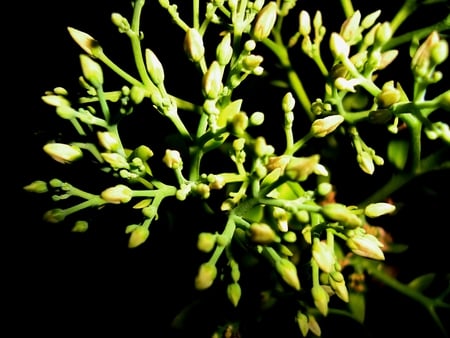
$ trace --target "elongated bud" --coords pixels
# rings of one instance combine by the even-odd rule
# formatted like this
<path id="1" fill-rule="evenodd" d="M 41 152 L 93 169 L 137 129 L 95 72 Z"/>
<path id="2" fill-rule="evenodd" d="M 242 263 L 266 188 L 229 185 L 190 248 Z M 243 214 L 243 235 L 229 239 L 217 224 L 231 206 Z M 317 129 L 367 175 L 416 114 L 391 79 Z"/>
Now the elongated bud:
<path id="1" fill-rule="evenodd" d="M 367 152 L 365 151 L 357 155 L 357 161 L 361 169 L 366 173 L 370 175 L 374 174 L 375 169 L 375 165 L 372 156 Z"/>
<path id="2" fill-rule="evenodd" d="M 115 152 L 120 147 L 120 143 L 115 134 L 106 131 L 104 132 L 99 132 L 101 131 L 97 132 L 97 136 L 99 140 L 99 143 L 108 151 Z"/>
<path id="3" fill-rule="evenodd" d="M 308 323 L 309 329 L 315 336 L 320 337 L 321 335 L 321 329 L 316 319 L 313 315 L 308 315 Z"/>
<path id="4" fill-rule="evenodd" d="M 279 240 L 279 239 L 275 232 L 268 224 L 264 223 L 252 223 L 249 229 L 250 235 L 251 240 L 259 244 L 269 244 Z"/>
<path id="5" fill-rule="evenodd" d="M 308 36 L 310 34 L 311 30 L 311 20 L 310 16 L 308 12 L 304 10 L 301 10 L 299 14 L 299 33 L 304 36 Z"/>
<path id="6" fill-rule="evenodd" d="M 366 206 L 364 210 L 365 215 L 372 218 L 379 217 L 383 215 L 389 214 L 393 213 L 396 209 L 395 205 L 389 203 L 385 203 L 382 202 L 378 203 L 372 203 Z"/>
<path id="7" fill-rule="evenodd" d="M 328 294 L 322 286 L 318 285 L 314 285 L 311 290 L 311 293 L 316 307 L 322 315 L 326 316 L 328 314 L 328 310 L 329 296 Z"/>
<path id="8" fill-rule="evenodd" d="M 276 269 L 284 281 L 289 285 L 295 289 L 298 290 L 301 288 L 296 267 L 290 260 L 283 258 L 281 258 L 277 260 L 276 265 Z"/>
<path id="9" fill-rule="evenodd" d="M 41 97 L 41 99 L 47 104 L 51 106 L 58 107 L 66 106 L 70 107 L 70 101 L 65 98 L 64 96 L 60 95 L 46 95 Z"/>
<path id="10" fill-rule="evenodd" d="M 336 261 L 334 253 L 327 244 L 325 241 L 321 241 L 316 237 L 313 242 L 312 249 L 313 260 L 314 259 L 321 270 L 329 274 L 334 269 L 334 265 Z"/>
<path id="11" fill-rule="evenodd" d="M 375 33 L 375 37 L 374 44 L 375 46 L 380 47 L 387 43 L 391 38 L 392 36 L 392 29 L 389 22 L 384 22 L 380 25 L 379 25 Z"/>
<path id="12" fill-rule="evenodd" d="M 118 153 L 114 153 L 104 152 L 105 153 L 101 153 L 102 158 L 115 170 L 124 169 L 129 169 L 130 165 L 125 157 Z"/>
<path id="13" fill-rule="evenodd" d="M 43 220 L 50 223 L 59 223 L 63 221 L 65 219 L 66 215 L 64 209 L 56 208 L 57 209 L 52 209 L 47 211 L 43 216 Z"/>
<path id="14" fill-rule="evenodd" d="M 44 193 L 48 192 L 48 189 L 47 184 L 45 181 L 37 180 L 23 187 L 24 190 L 29 192 L 38 193 Z"/>
<path id="15" fill-rule="evenodd" d="M 450 111 L 450 90 L 447 90 L 447 91 L 439 95 L 439 101 L 438 99 L 439 105 L 439 107 L 447 111 Z"/>
<path id="16" fill-rule="evenodd" d="M 238 304 L 241 297 L 241 293 L 242 293 L 240 285 L 237 283 L 232 283 L 227 286 L 227 295 L 229 300 L 230 300 L 234 307 L 236 307 Z"/>
<path id="17" fill-rule="evenodd" d="M 131 232 L 128 243 L 128 248 L 135 248 L 139 246 L 145 242 L 149 236 L 149 229 L 146 227 L 142 226 L 138 226 Z"/>
<path id="18" fill-rule="evenodd" d="M 78 232 L 82 233 L 87 231 L 89 226 L 88 222 L 83 220 L 78 220 L 72 228 L 71 231 L 74 232 Z"/>
<path id="19" fill-rule="evenodd" d="M 203 290 L 209 288 L 213 283 L 217 275 L 217 269 L 215 265 L 210 263 L 204 263 L 200 265 L 197 275 L 195 279 L 195 288 L 198 290 Z"/>
<path id="20" fill-rule="evenodd" d="M 277 13 L 278 7 L 276 1 L 270 1 L 259 11 L 255 20 L 255 24 L 253 28 L 253 38 L 257 41 L 263 40 L 269 36 L 275 24 L 277 17 Z"/>
<path id="21" fill-rule="evenodd" d="M 308 320 L 308 316 L 300 311 L 298 311 L 296 316 L 296 320 L 303 337 L 306 337 L 309 330 Z"/>
<path id="22" fill-rule="evenodd" d="M 330 285 L 335 292 L 338 297 L 345 302 L 349 302 L 349 296 L 348 291 L 344 277 L 342 273 L 338 271 L 334 271 L 329 274 L 329 278 L 328 281 Z"/>
<path id="23" fill-rule="evenodd" d="M 358 234 L 349 238 L 347 241 L 347 245 L 352 251 L 354 253 L 361 256 L 370 258 L 378 260 L 385 260 L 384 254 L 382 250 L 383 245 L 374 235 L 368 234 Z"/>
<path id="24" fill-rule="evenodd" d="M 195 28 L 191 28 L 187 30 L 184 41 L 184 49 L 189 59 L 194 62 L 199 62 L 203 58 L 205 51 L 203 40 L 199 32 Z"/>
<path id="25" fill-rule="evenodd" d="M 330 203 L 322 206 L 322 214 L 327 218 L 333 221 L 337 221 L 342 223 L 352 228 L 356 228 L 362 226 L 362 220 L 358 216 L 348 209 L 345 205 L 337 203 Z"/>
<path id="26" fill-rule="evenodd" d="M 347 58 L 348 58 L 350 51 L 350 47 L 346 41 L 344 40 L 342 36 L 335 32 L 332 32 L 330 36 L 330 50 L 335 59 L 340 60 Z"/>
<path id="27" fill-rule="evenodd" d="M 340 115 L 331 115 L 324 118 L 318 119 L 317 119 L 312 123 L 311 128 L 311 133 L 316 137 L 324 137 L 329 134 L 333 132 L 343 121 L 344 123 L 344 118 Z"/>
<path id="28" fill-rule="evenodd" d="M 109 203 L 115 204 L 126 203 L 130 201 L 132 197 L 133 193 L 133 192 L 128 186 L 121 184 L 116 185 L 116 186 L 108 188 L 101 192 L 101 195 L 100 195 L 102 199 Z"/>
<path id="29" fill-rule="evenodd" d="M 103 72 L 101 67 L 99 63 L 93 60 L 92 58 L 85 54 L 81 54 L 79 55 L 83 75 L 86 80 L 93 86 L 96 88 L 102 86 L 104 80 L 103 76 Z"/>
<path id="30" fill-rule="evenodd" d="M 216 51 L 216 58 L 220 65 L 224 66 L 228 64 L 230 61 L 233 54 L 233 49 L 231 45 L 231 33 L 227 32 L 223 37 L 221 42 L 219 44 Z"/>
<path id="31" fill-rule="evenodd" d="M 75 29 L 71 27 L 67 27 L 68 31 L 74 41 L 89 55 L 95 58 L 96 57 L 103 53 L 102 49 L 97 40 L 96 40 L 91 36 L 90 35 L 79 30 Z"/>
<path id="32" fill-rule="evenodd" d="M 163 67 L 160 61 L 152 50 L 148 49 L 145 50 L 146 63 L 146 67 L 151 79 L 153 83 L 157 86 L 163 83 L 164 79 L 165 76 Z"/>
<path id="33" fill-rule="evenodd" d="M 71 163 L 81 158 L 82 158 L 83 154 L 80 148 L 76 146 L 60 143 L 49 143 L 43 146 L 43 150 L 49 155 L 56 161 L 60 163 L 67 164 Z"/>
<path id="34" fill-rule="evenodd" d="M 341 27 L 340 31 L 340 35 L 344 40 L 350 44 L 354 44 L 355 43 L 361 39 L 361 34 L 359 28 L 361 18 L 361 14 L 359 10 L 356 10 L 350 17 L 345 20 Z"/>
<path id="35" fill-rule="evenodd" d="M 214 99 L 218 98 L 223 86 L 222 81 L 222 76 L 223 76 L 221 68 L 217 60 L 214 60 L 204 75 L 202 83 L 203 85 L 203 91 L 205 96 L 209 99 Z"/>
<path id="36" fill-rule="evenodd" d="M 295 100 L 291 92 L 289 92 L 285 94 L 282 100 L 282 108 L 284 112 L 288 112 L 293 111 L 293 110 L 295 106 Z"/>

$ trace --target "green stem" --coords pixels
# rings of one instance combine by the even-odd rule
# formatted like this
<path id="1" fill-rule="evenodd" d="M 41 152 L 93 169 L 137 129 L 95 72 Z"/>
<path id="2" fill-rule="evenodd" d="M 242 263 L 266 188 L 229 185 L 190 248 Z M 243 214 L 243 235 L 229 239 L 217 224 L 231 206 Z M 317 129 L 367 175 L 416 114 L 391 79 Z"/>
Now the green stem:
<path id="1" fill-rule="evenodd" d="M 354 10 L 353 5 L 351 0 L 341 0 L 341 6 L 347 18 L 351 16 L 354 12 Z"/>
<path id="2" fill-rule="evenodd" d="M 394 17 L 391 21 L 390 24 L 392 31 L 393 34 L 408 17 L 418 8 L 418 5 L 417 0 L 406 0 L 402 6 L 397 12 Z"/>

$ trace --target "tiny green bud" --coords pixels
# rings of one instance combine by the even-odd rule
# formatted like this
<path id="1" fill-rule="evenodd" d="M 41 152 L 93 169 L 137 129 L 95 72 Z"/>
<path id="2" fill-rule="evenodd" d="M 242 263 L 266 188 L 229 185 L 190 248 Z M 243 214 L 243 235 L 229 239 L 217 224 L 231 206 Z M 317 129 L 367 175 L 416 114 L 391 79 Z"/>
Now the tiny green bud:
<path id="1" fill-rule="evenodd" d="M 381 10 L 377 10 L 373 12 L 364 17 L 361 22 L 361 26 L 363 29 L 367 29 L 374 25 L 376 21 L 380 15 L 381 14 Z"/>
<path id="2" fill-rule="evenodd" d="M 163 83 L 164 79 L 165 76 L 163 67 L 160 61 L 157 57 L 155 53 L 151 50 L 147 48 L 145 51 L 146 65 L 147 70 L 153 83 L 157 86 Z"/>
<path id="3" fill-rule="evenodd" d="M 214 247 L 216 243 L 217 236 L 214 234 L 206 232 L 201 232 L 198 236 L 197 244 L 197 248 L 201 251 L 206 253 L 211 252 Z"/>
<path id="4" fill-rule="evenodd" d="M 296 267 L 291 261 L 285 258 L 281 258 L 276 261 L 276 269 L 282 278 L 286 283 L 292 287 L 297 290 L 301 289 L 300 281 L 298 275 Z"/>
<path id="5" fill-rule="evenodd" d="M 308 323 L 309 329 L 315 336 L 320 337 L 321 335 L 321 329 L 316 319 L 313 315 L 308 315 Z"/>
<path id="6" fill-rule="evenodd" d="M 284 112 L 288 112 L 293 111 L 293 110 L 295 106 L 295 100 L 291 92 L 289 92 L 285 94 L 282 100 L 282 108 Z"/>
<path id="7" fill-rule="evenodd" d="M 184 43 L 184 49 L 189 59 L 194 62 L 199 62 L 203 58 L 205 51 L 203 40 L 200 34 L 197 30 L 193 28 L 189 28 L 186 32 Z"/>
<path id="8" fill-rule="evenodd" d="M 67 164 L 71 163 L 81 158 L 83 154 L 80 148 L 76 146 L 60 143 L 49 143 L 43 146 L 43 150 L 49 155 L 56 161 L 60 163 Z"/>
<path id="9" fill-rule="evenodd" d="M 111 20 L 114 25 L 118 27 L 119 31 L 119 32 L 124 33 L 130 30 L 130 28 L 131 28 L 128 20 L 119 13 L 112 13 L 111 16 Z"/>
<path id="10" fill-rule="evenodd" d="M 86 232 L 88 229 L 88 223 L 87 221 L 79 220 L 77 220 L 71 231 L 74 232 Z"/>
<path id="11" fill-rule="evenodd" d="M 328 311 L 329 295 L 321 285 L 314 285 L 311 290 L 311 293 L 316 307 L 322 315 L 326 316 L 328 313 Z"/>
<path id="12" fill-rule="evenodd" d="M 102 191 L 100 195 L 102 199 L 109 203 L 114 204 L 127 203 L 132 199 L 133 193 L 132 189 L 127 186 L 122 184 L 121 184 L 116 185 L 116 186 L 108 188 L 103 191 Z"/>
<path id="13" fill-rule="evenodd" d="M 391 107 L 395 103 L 399 102 L 402 96 L 401 91 L 396 88 L 395 87 L 393 81 L 389 81 L 383 85 L 381 92 L 376 96 L 376 100 L 380 108 L 387 108 Z"/>
<path id="14" fill-rule="evenodd" d="M 441 108 L 447 111 L 450 111 L 450 90 L 447 90 L 447 91 L 439 95 L 439 99 L 438 101 Z"/>
<path id="15" fill-rule="evenodd" d="M 146 96 L 146 91 L 143 87 L 134 85 L 134 86 L 131 87 L 129 95 L 134 104 L 140 104 Z"/>
<path id="16" fill-rule="evenodd" d="M 103 76 L 103 72 L 101 67 L 99 63 L 95 61 L 89 56 L 85 54 L 81 54 L 79 55 L 83 75 L 86 80 L 93 86 L 96 88 L 102 86 L 104 80 Z"/>
<path id="17" fill-rule="evenodd" d="M 147 227 L 143 226 L 138 226 L 131 232 L 128 243 L 128 248 L 135 248 L 139 246 L 145 242 L 149 236 L 149 230 Z"/>
<path id="18" fill-rule="evenodd" d="M 329 274 L 329 278 L 328 281 L 333 290 L 334 290 L 339 298 L 345 302 L 349 302 L 349 295 L 344 278 L 341 272 L 337 271 L 334 271 Z"/>
<path id="19" fill-rule="evenodd" d="M 64 96 L 58 95 L 44 95 L 46 96 L 42 96 L 41 98 L 46 104 L 57 107 L 65 106 L 69 106 L 70 108 L 70 101 L 65 98 Z"/>
<path id="20" fill-rule="evenodd" d="M 438 65 L 442 63 L 447 59 L 449 52 L 448 42 L 445 40 L 440 40 L 431 48 L 430 55 L 430 59 L 434 65 Z"/>
<path id="21" fill-rule="evenodd" d="M 374 218 L 393 213 L 396 209 L 395 205 L 389 203 L 385 203 L 382 202 L 378 203 L 372 203 L 366 206 L 364 210 L 365 215 L 368 217 Z"/>
<path id="22" fill-rule="evenodd" d="M 317 193 L 321 196 L 325 196 L 329 194 L 333 189 L 333 185 L 328 182 L 321 182 L 317 187 Z"/>
<path id="23" fill-rule="evenodd" d="M 344 122 L 344 117 L 340 115 L 331 115 L 324 118 L 318 119 L 317 119 L 312 123 L 310 131 L 314 136 L 315 137 L 324 137 L 329 134 L 336 130 L 339 125 L 343 122 Z"/>
<path id="24" fill-rule="evenodd" d="M 198 290 L 203 290 L 209 288 L 213 283 L 217 275 L 217 269 L 215 265 L 207 262 L 200 265 L 197 275 L 195 279 L 195 288 Z"/>
<path id="25" fill-rule="evenodd" d="M 125 157 L 118 153 L 114 153 L 104 152 L 105 153 L 101 153 L 102 158 L 115 170 L 124 169 L 129 169 L 130 167 L 129 163 Z"/>
<path id="26" fill-rule="evenodd" d="M 263 57 L 259 55 L 250 54 L 250 55 L 245 56 L 242 61 L 243 70 L 250 72 L 251 72 L 261 65 L 260 64 L 263 62 Z"/>
<path id="27" fill-rule="evenodd" d="M 346 19 L 342 25 L 339 33 L 342 38 L 351 45 L 355 44 L 357 42 L 361 39 L 360 26 L 359 28 L 361 18 L 361 14 L 359 10 L 355 10 L 352 15 Z"/>
<path id="28" fill-rule="evenodd" d="M 230 300 L 234 307 L 236 307 L 241 297 L 241 293 L 242 293 L 240 285 L 237 283 L 232 283 L 227 286 L 227 295 L 229 300 Z"/>
<path id="29" fill-rule="evenodd" d="M 259 11 L 255 20 L 255 24 L 253 28 L 253 36 L 256 41 L 261 41 L 269 36 L 275 24 L 277 18 L 278 4 L 274 1 L 270 1 Z"/>
<path id="30" fill-rule="evenodd" d="M 306 337 L 309 330 L 308 320 L 308 316 L 305 314 L 299 311 L 298 312 L 296 318 L 299 328 L 304 338 L 305 337 Z"/>
<path id="31" fill-rule="evenodd" d="M 361 169 L 366 173 L 370 175 L 374 174 L 375 168 L 375 167 L 372 155 L 365 151 L 357 155 L 357 161 Z"/>
<path id="32" fill-rule="evenodd" d="M 227 65 L 230 61 L 233 54 L 233 49 L 231 45 L 231 33 L 227 32 L 223 37 L 217 48 L 216 53 L 216 57 L 219 64 L 223 66 Z"/>
<path id="33" fill-rule="evenodd" d="M 65 219 L 66 215 L 64 209 L 56 208 L 57 209 L 52 209 L 47 211 L 43 216 L 43 220 L 50 223 L 59 223 L 63 221 Z"/>
<path id="34" fill-rule="evenodd" d="M 388 42 L 391 39 L 392 35 L 392 30 L 391 26 L 389 22 L 383 22 L 378 27 L 375 33 L 375 36 L 374 45 L 378 47 L 382 46 Z"/>
<path id="35" fill-rule="evenodd" d="M 47 184 L 45 181 L 37 180 L 23 187 L 24 190 L 29 192 L 38 193 L 44 193 L 48 192 L 48 189 Z"/>
<path id="36" fill-rule="evenodd" d="M 265 116 L 264 117 L 264 113 L 260 112 L 255 112 L 251 114 L 250 119 L 249 121 L 250 125 L 255 126 L 259 126 L 263 124 Z"/>

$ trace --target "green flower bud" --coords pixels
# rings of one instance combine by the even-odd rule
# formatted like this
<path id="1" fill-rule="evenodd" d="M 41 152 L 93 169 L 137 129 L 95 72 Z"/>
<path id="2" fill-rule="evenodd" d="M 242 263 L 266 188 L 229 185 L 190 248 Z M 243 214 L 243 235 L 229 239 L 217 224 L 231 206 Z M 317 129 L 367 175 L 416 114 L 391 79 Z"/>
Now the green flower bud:
<path id="1" fill-rule="evenodd" d="M 197 242 L 197 247 L 200 251 L 208 253 L 209 252 L 213 249 L 216 243 L 217 236 L 214 234 L 206 232 L 203 232 L 199 234 Z"/>
<path id="2" fill-rule="evenodd" d="M 204 75 L 202 80 L 203 90 L 204 95 L 209 99 L 214 99 L 218 98 L 218 97 L 221 92 L 223 87 L 222 80 L 222 76 L 223 76 L 221 67 L 216 59 L 214 60 Z"/>
<path id="3" fill-rule="evenodd" d="M 304 338 L 305 337 L 306 337 L 309 330 L 308 320 L 308 316 L 305 314 L 299 311 L 297 313 L 296 320 L 298 324 L 300 330 Z"/>
<path id="4" fill-rule="evenodd" d="M 372 203 L 366 206 L 364 210 L 365 215 L 368 217 L 375 218 L 384 215 L 393 213 L 396 209 L 395 205 L 389 203 L 385 203 L 381 202 L 379 203 Z"/>
<path id="5" fill-rule="evenodd" d="M 227 295 L 229 300 L 230 300 L 234 307 L 236 307 L 241 297 L 241 293 L 242 293 L 240 285 L 237 283 L 232 283 L 227 286 Z"/>
<path id="6" fill-rule="evenodd" d="M 119 32 L 123 33 L 128 32 L 131 28 L 128 20 L 120 14 L 118 13 L 112 13 L 111 16 L 111 20 L 114 25 L 119 28 Z"/>
<path id="7" fill-rule="evenodd" d="M 197 275 L 195 279 L 195 288 L 198 290 L 203 290 L 209 288 L 213 283 L 217 275 L 217 269 L 215 265 L 208 262 L 200 265 Z"/>
<path id="8" fill-rule="evenodd" d="M 447 91 L 439 95 L 438 103 L 440 108 L 441 108 L 447 111 L 450 111 L 450 90 L 447 90 Z"/>
<path id="9" fill-rule="evenodd" d="M 304 10 L 301 10 L 299 14 L 299 33 L 305 37 L 310 35 L 311 30 L 311 20 L 310 16 L 308 12 Z"/>
<path id="10" fill-rule="evenodd" d="M 47 104 L 51 106 L 59 107 L 64 106 L 70 107 L 70 101 L 65 98 L 64 96 L 58 95 L 46 95 L 41 97 L 41 99 Z"/>
<path id="11" fill-rule="evenodd" d="M 86 232 L 88 229 L 88 221 L 78 220 L 75 224 L 71 230 L 73 232 Z"/>
<path id="12" fill-rule="evenodd" d="M 374 174 L 375 168 L 374 163 L 372 155 L 365 151 L 357 155 L 357 161 L 361 169 L 366 173 L 370 175 Z"/>
<path id="13" fill-rule="evenodd" d="M 143 87 L 139 86 L 132 86 L 129 93 L 130 97 L 134 104 L 140 104 L 146 96 L 146 91 Z"/>
<path id="14" fill-rule="evenodd" d="M 447 58 L 449 53 L 449 49 L 448 44 L 446 40 L 439 40 L 431 49 L 430 55 L 430 59 L 433 65 L 438 65 L 444 62 Z"/>
<path id="15" fill-rule="evenodd" d="M 270 244 L 276 241 L 280 241 L 276 233 L 275 232 L 268 224 L 264 223 L 252 223 L 250 226 L 249 231 L 251 240 L 256 243 L 264 245 Z"/>
<path id="16" fill-rule="evenodd" d="M 189 28 L 186 32 L 184 43 L 184 49 L 189 59 L 194 62 L 199 62 L 203 58 L 205 51 L 203 40 L 200 34 L 197 30 L 193 28 Z"/>
<path id="17" fill-rule="evenodd" d="M 376 96 L 376 101 L 378 104 L 380 108 L 388 108 L 392 106 L 394 104 L 399 102 L 402 96 L 401 91 L 396 88 L 395 87 L 393 81 L 389 81 L 383 85 L 381 92 Z"/>
<path id="18" fill-rule="evenodd" d="M 399 51 L 397 50 L 389 50 L 384 52 L 383 52 L 380 54 L 380 58 L 379 63 L 377 68 L 378 70 L 382 70 L 384 69 L 394 61 L 399 54 Z"/>
<path id="19" fill-rule="evenodd" d="M 335 221 L 340 222 L 349 227 L 353 228 L 362 227 L 363 223 L 360 217 L 359 217 L 346 207 L 345 205 L 337 203 L 330 203 L 322 206 L 322 214 L 331 221 Z"/>
<path id="20" fill-rule="evenodd" d="M 422 77 L 429 72 L 434 65 L 431 59 L 431 53 L 434 47 L 439 44 L 440 40 L 441 42 L 440 37 L 438 31 L 434 31 L 430 33 L 423 43 L 419 46 L 414 55 L 411 61 L 411 68 L 416 76 Z"/>
<path id="21" fill-rule="evenodd" d="M 77 111 L 71 107 L 70 106 L 62 105 L 57 107 L 56 106 L 56 111 L 57 115 L 63 119 L 67 119 L 69 120 L 75 118 L 77 114 Z"/>
<path id="22" fill-rule="evenodd" d="M 78 30 L 71 27 L 67 27 L 68 31 L 74 41 L 89 55 L 94 58 L 98 56 L 103 53 L 102 49 L 97 40 L 96 40 L 91 36 L 83 32 Z"/>
<path id="23" fill-rule="evenodd" d="M 299 281 L 297 270 L 295 265 L 289 260 L 284 258 L 281 258 L 276 261 L 276 269 L 282 278 L 286 283 L 292 287 L 297 290 L 301 290 L 300 279 Z"/>
<path id="24" fill-rule="evenodd" d="M 282 100 L 282 108 L 284 112 L 288 112 L 293 111 L 296 102 L 291 92 L 289 92 L 285 94 Z"/>
<path id="25" fill-rule="evenodd" d="M 334 271 L 329 274 L 329 283 L 332 288 L 336 293 L 336 294 L 339 298 L 345 302 L 349 302 L 349 295 L 348 290 L 346 286 L 345 280 L 341 272 L 335 271 Z"/>
<path id="26" fill-rule="evenodd" d="M 375 33 L 375 37 L 374 44 L 375 46 L 380 47 L 387 43 L 390 40 L 392 36 L 392 30 L 391 26 L 389 22 L 383 22 L 378 27 Z"/>
<path id="27" fill-rule="evenodd" d="M 277 18 L 277 14 L 278 8 L 276 1 L 270 1 L 259 11 L 257 15 L 255 20 L 255 24 L 253 28 L 253 38 L 257 41 L 261 41 L 269 36 L 275 24 Z"/>
<path id="28" fill-rule="evenodd" d="M 102 158 L 115 170 L 124 169 L 129 169 L 130 167 L 129 163 L 128 163 L 127 159 L 120 154 L 116 153 L 101 153 Z"/>
<path id="29" fill-rule="evenodd" d="M 103 76 L 103 72 L 101 67 L 99 63 L 95 61 L 89 56 L 85 54 L 80 54 L 79 58 L 80 60 L 82 71 L 84 77 L 90 84 L 96 88 L 102 86 L 104 80 Z"/>
<path id="30" fill-rule="evenodd" d="M 45 181 L 37 180 L 23 187 L 24 190 L 29 192 L 38 193 L 44 193 L 48 192 L 48 189 L 47 184 Z"/>
<path id="31" fill-rule="evenodd" d="M 65 219 L 66 215 L 65 211 L 64 209 L 56 208 L 57 209 L 52 209 L 47 211 L 43 216 L 43 220 L 50 223 L 59 223 L 63 221 Z"/>
<path id="32" fill-rule="evenodd" d="M 249 121 L 250 125 L 255 126 L 259 126 L 263 124 L 265 116 L 264 117 L 264 113 L 260 112 L 255 112 L 251 114 L 250 119 Z"/>
<path id="33" fill-rule="evenodd" d="M 183 163 L 180 153 L 176 150 L 173 150 L 167 149 L 163 158 L 163 162 L 167 165 L 166 166 L 172 169 L 177 169 L 182 167 Z"/>
<path id="34" fill-rule="evenodd" d="M 224 66 L 228 64 L 230 61 L 233 54 L 233 49 L 231 45 L 231 35 L 228 31 L 223 37 L 216 50 L 216 58 L 220 65 Z"/>
<path id="35" fill-rule="evenodd" d="M 375 24 L 376 20 L 377 20 L 381 13 L 381 10 L 377 10 L 373 12 L 372 12 L 362 19 L 361 24 L 361 28 L 366 29 L 370 28 L 371 26 Z"/>
<path id="36" fill-rule="evenodd" d="M 332 32 L 330 36 L 330 50 L 333 56 L 336 60 L 341 60 L 347 58 L 348 58 L 350 51 L 350 47 L 348 44 L 341 35 L 335 32 Z"/>
<path id="37" fill-rule="evenodd" d="M 309 329 L 315 336 L 320 337 L 321 335 L 321 329 L 315 317 L 311 315 L 308 315 L 308 323 Z"/>
<path id="38" fill-rule="evenodd" d="M 328 182 L 321 182 L 317 187 L 317 193 L 321 196 L 325 196 L 332 192 L 333 188 L 332 184 L 331 184 Z"/>
<path id="39" fill-rule="evenodd" d="M 324 118 L 318 119 L 317 119 L 312 123 L 310 131 L 314 136 L 315 137 L 324 137 L 329 134 L 333 132 L 344 120 L 343 116 L 339 115 L 331 115 Z"/>
<path id="40" fill-rule="evenodd" d="M 251 72 L 261 65 L 260 64 L 263 62 L 263 57 L 259 55 L 250 54 L 250 55 L 245 56 L 242 61 L 243 70 L 250 72 Z"/>
<path id="41" fill-rule="evenodd" d="M 147 70 L 153 83 L 157 86 L 163 83 L 164 79 L 165 76 L 163 67 L 161 63 L 154 52 L 151 50 L 147 48 L 145 51 L 146 65 Z"/>
<path id="42" fill-rule="evenodd" d="M 139 246 L 145 242 L 149 236 L 149 229 L 146 227 L 142 226 L 138 226 L 131 232 L 128 243 L 128 248 L 135 248 Z"/>
<path id="43" fill-rule="evenodd" d="M 316 237 L 313 242 L 312 249 L 312 254 L 313 258 L 321 270 L 329 274 L 334 269 L 334 265 L 336 261 L 334 253 L 327 244 L 325 241 L 321 241 Z"/>
<path id="44" fill-rule="evenodd" d="M 329 295 L 321 285 L 314 285 L 311 290 L 311 293 L 316 307 L 322 315 L 326 316 L 328 313 L 328 311 Z"/>
<path id="45" fill-rule="evenodd" d="M 351 45 L 355 44 L 357 42 L 361 39 L 360 27 L 361 14 L 359 10 L 356 10 L 351 16 L 347 18 L 341 26 L 340 32 L 339 35 L 347 42 Z"/>
<path id="46" fill-rule="evenodd" d="M 133 193 L 132 189 L 127 186 L 122 184 L 121 184 L 116 185 L 116 186 L 105 189 L 100 195 L 102 199 L 109 203 L 114 204 L 127 203 L 132 199 Z"/>
<path id="47" fill-rule="evenodd" d="M 377 260 L 385 260 L 384 254 L 382 250 L 383 245 L 374 235 L 368 234 L 357 234 L 346 240 L 347 245 L 351 250 L 354 253 L 361 256 Z"/>
<path id="48" fill-rule="evenodd" d="M 80 148 L 76 146 L 59 143 L 49 143 L 43 146 L 43 150 L 49 155 L 56 161 L 60 163 L 67 164 L 71 163 L 81 158 L 82 158 L 83 154 Z"/>
<path id="49" fill-rule="evenodd" d="M 101 145 L 102 146 L 108 151 L 114 152 L 118 150 L 120 146 L 120 142 L 117 138 L 116 135 L 108 131 L 102 132 L 98 131 L 100 132 L 97 132 L 97 136 Z"/>

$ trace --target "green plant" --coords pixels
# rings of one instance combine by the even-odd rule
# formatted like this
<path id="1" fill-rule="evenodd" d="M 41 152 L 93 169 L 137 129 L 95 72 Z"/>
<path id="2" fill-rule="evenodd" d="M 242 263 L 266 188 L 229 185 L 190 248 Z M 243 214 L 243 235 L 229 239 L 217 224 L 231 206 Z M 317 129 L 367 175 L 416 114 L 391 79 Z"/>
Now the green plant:
<path id="1" fill-rule="evenodd" d="M 124 227 L 130 249 L 146 245 L 153 227 L 172 225 L 158 224 L 160 214 L 170 214 L 173 225 L 181 223 L 197 238 L 195 250 L 201 257 L 192 286 L 201 293 L 217 287 L 226 296 L 232 312 L 242 306 L 252 309 L 251 321 L 280 302 L 289 304 L 285 312 L 298 327 L 298 336 L 321 335 L 320 319 L 332 313 L 351 317 L 360 322 L 365 320 L 365 277 L 370 276 L 424 306 L 444 336 L 445 326 L 437 311 L 448 308 L 449 277 L 431 273 L 419 276 L 407 284 L 401 282 L 385 268 L 385 254 L 402 251 L 405 246 L 395 242 L 378 221 L 395 216 L 397 207 L 392 195 L 410 182 L 428 173 L 446 169 L 448 165 L 450 134 L 444 111 L 450 111 L 450 93 L 440 69 L 448 58 L 448 44 L 442 35 L 449 30 L 449 15 L 438 22 L 397 34 L 405 20 L 418 9 L 442 2 L 407 0 L 390 21 L 379 21 L 383 9 L 365 13 L 354 9 L 351 1 L 341 1 L 344 17 L 335 28 L 322 21 L 322 11 L 307 12 L 298 1 L 192 1 L 191 8 L 159 0 L 172 24 L 179 27 L 184 36 L 169 59 L 160 59 L 151 39 L 140 28 L 145 1 L 135 0 L 130 18 L 114 12 L 110 17 L 117 30 L 130 40 L 134 67 L 120 66 L 108 57 L 100 41 L 77 28 L 69 27 L 68 32 L 81 49 L 81 94 L 58 87 L 42 96 L 43 102 L 55 108 L 57 115 L 74 128 L 44 146 L 44 151 L 60 164 L 89 168 L 86 173 L 103 178 L 100 182 L 75 176 L 77 184 L 58 178 L 34 181 L 25 187 L 26 191 L 50 194 L 57 205 L 45 213 L 44 219 L 51 223 L 71 223 L 75 232 L 86 232 L 93 212 L 109 212 L 114 205 L 126 214 Z M 364 177 L 363 183 L 370 192 L 363 191 L 344 202 L 339 195 L 351 181 L 337 178 L 353 173 L 341 156 L 349 149 Z M 253 335 L 238 315 L 218 319 L 208 336 Z M 171 65 L 187 58 L 191 69 L 188 74 L 172 74 L 181 85 L 176 90 L 166 74 Z M 390 78 L 389 67 L 400 55 L 400 51 L 407 54 L 410 73 Z M 428 297 L 425 289 L 440 276 L 445 282 L 437 294 Z M 105 79 L 105 68 L 123 81 L 110 90 Z M 138 113 L 152 129 L 142 131 L 140 122 L 132 126 L 126 122 Z M 318 67 L 312 79 L 302 77 L 302 67 Z M 191 307 L 187 307 L 176 319 L 176 324 L 183 327 Z M 258 98 L 268 94 L 272 101 L 270 106 L 258 106 Z M 161 127 L 161 138 L 150 138 L 148 133 Z M 382 168 L 387 171 L 381 183 L 374 173 Z M 248 306 L 254 302 L 255 291 L 262 298 L 256 307 Z M 188 205 L 192 210 L 177 214 L 181 205 Z M 257 284 L 253 274 L 264 280 L 264 286 Z M 373 135 L 383 135 L 383 140 L 372 141 Z"/>

